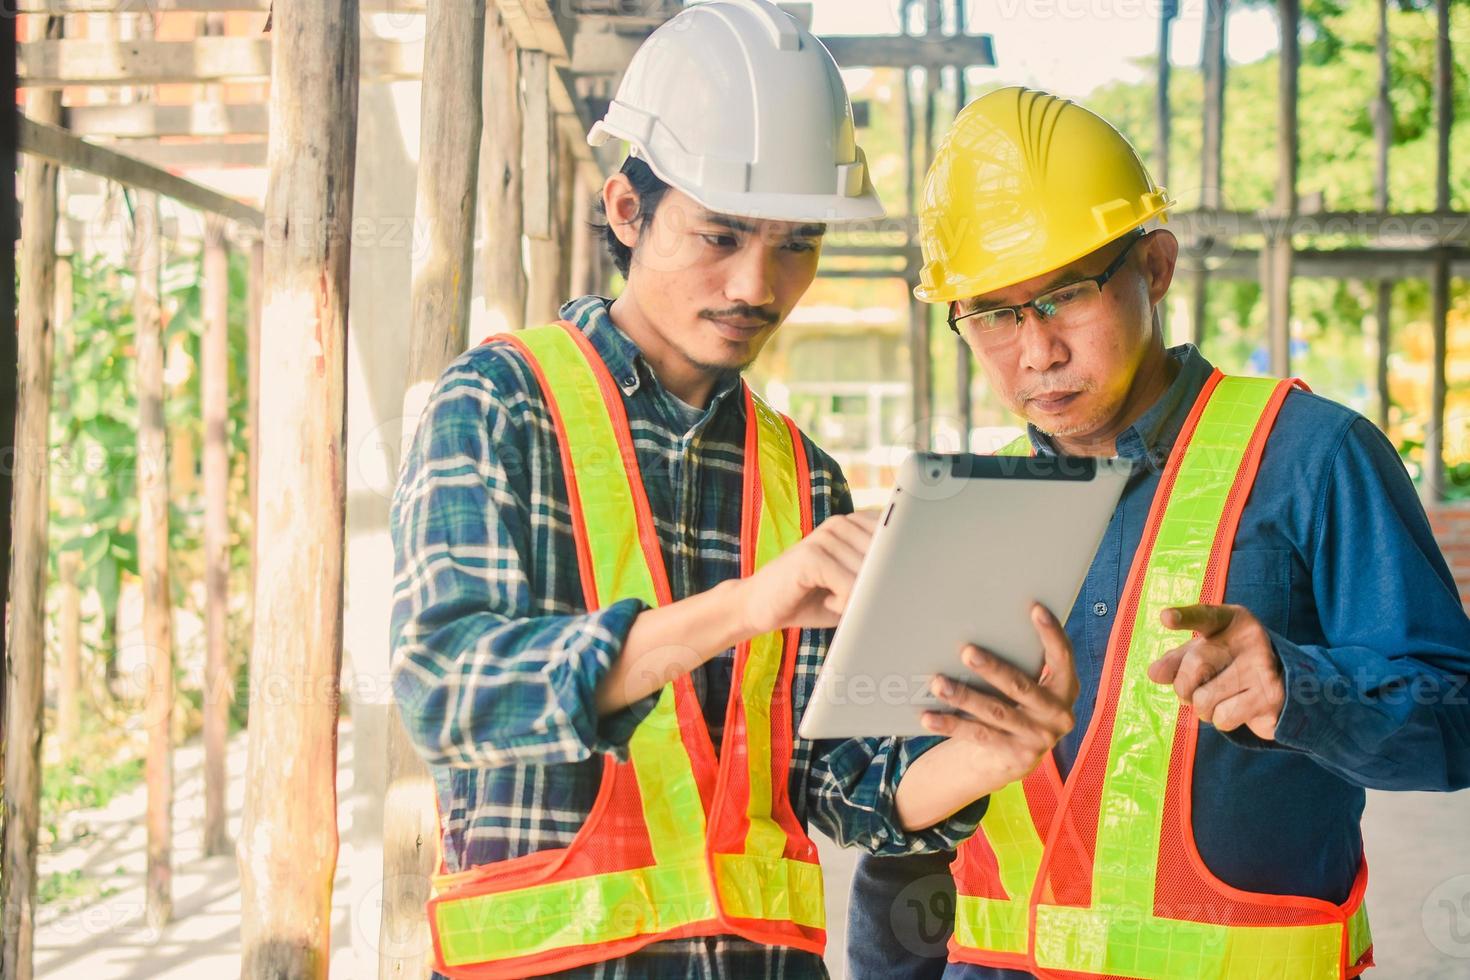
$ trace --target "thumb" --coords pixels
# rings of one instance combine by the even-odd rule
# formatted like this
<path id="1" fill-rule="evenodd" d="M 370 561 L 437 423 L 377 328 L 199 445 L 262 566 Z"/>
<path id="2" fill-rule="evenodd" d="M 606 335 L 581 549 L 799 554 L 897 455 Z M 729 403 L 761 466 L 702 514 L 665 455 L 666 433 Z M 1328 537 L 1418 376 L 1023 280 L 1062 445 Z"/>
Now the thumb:
<path id="1" fill-rule="evenodd" d="M 1173 683 L 1187 651 L 1181 647 L 1173 650 L 1147 667 L 1147 675 L 1151 681 L 1164 685 L 1169 685 Z"/>

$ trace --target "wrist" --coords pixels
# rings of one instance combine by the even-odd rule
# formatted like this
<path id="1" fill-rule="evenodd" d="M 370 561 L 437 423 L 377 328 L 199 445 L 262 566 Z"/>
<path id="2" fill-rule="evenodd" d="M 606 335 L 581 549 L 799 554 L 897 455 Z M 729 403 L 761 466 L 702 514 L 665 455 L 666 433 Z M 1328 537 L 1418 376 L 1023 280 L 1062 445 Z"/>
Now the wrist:
<path id="1" fill-rule="evenodd" d="M 763 631 L 756 621 L 748 578 L 727 580 L 714 587 L 708 594 L 712 602 L 720 611 L 720 650 L 725 649 L 758 635 Z"/>

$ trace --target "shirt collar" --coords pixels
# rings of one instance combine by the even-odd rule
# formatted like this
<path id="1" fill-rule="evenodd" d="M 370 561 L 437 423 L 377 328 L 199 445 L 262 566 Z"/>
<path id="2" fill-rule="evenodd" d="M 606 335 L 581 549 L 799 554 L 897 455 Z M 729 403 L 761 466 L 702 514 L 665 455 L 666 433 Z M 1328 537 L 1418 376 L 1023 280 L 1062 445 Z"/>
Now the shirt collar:
<path id="1" fill-rule="evenodd" d="M 1183 344 L 1166 350 L 1166 354 L 1178 369 L 1176 377 L 1162 396 L 1141 415 L 1137 421 L 1119 435 L 1116 441 L 1117 456 L 1129 459 L 1153 459 L 1161 468 L 1172 450 L 1173 445 L 1197 398 L 1215 368 L 1193 344 Z M 1038 453 L 1056 455 L 1056 449 L 1050 438 L 1028 422 L 1027 431 L 1033 447 Z"/>
<path id="2" fill-rule="evenodd" d="M 646 379 L 662 397 L 671 397 L 659 382 L 635 343 L 615 324 L 610 315 L 611 300 L 599 296 L 589 295 L 570 301 L 560 308 L 560 317 L 572 324 L 586 336 L 600 356 L 611 375 L 626 397 L 631 397 L 640 390 Z M 712 409 L 737 387 L 740 377 L 739 371 L 730 371 L 722 375 L 714 391 L 708 408 Z"/>

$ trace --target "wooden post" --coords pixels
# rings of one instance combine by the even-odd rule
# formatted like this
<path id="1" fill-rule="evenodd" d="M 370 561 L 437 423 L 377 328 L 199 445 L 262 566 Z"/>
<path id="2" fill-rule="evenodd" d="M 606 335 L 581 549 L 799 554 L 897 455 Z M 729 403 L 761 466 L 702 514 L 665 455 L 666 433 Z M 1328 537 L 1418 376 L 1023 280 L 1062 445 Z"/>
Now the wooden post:
<path id="1" fill-rule="evenodd" d="M 544 52 L 524 51 L 519 55 L 526 96 L 524 121 L 525 145 L 524 214 L 525 232 L 529 240 L 529 283 L 525 322 L 534 325 L 556 321 L 560 306 L 567 298 L 559 287 L 564 256 L 557 211 L 562 165 L 559 133 L 554 125 L 550 97 L 550 77 L 549 58 Z"/>
<path id="2" fill-rule="evenodd" d="M 911 443 L 915 449 L 928 449 L 932 436 L 932 364 L 929 348 L 929 310 L 927 304 L 918 301 L 910 292 L 908 300 L 911 380 Z M 917 184 L 920 179 L 914 158 L 917 141 L 917 125 L 910 70 L 906 68 L 901 71 L 905 176 L 906 215 L 911 218 L 916 215 Z M 906 0 L 900 6 L 900 20 L 906 31 L 909 24 L 909 12 L 912 0 Z M 916 242 L 909 240 L 907 253 L 912 264 Z M 917 278 L 917 268 L 909 268 L 906 278 L 911 282 Z"/>
<path id="3" fill-rule="evenodd" d="M 1442 247 L 1435 250 L 1431 277 L 1432 335 L 1433 340 L 1430 417 L 1426 430 L 1425 455 L 1421 494 L 1427 504 L 1433 504 L 1445 499 L 1444 431 L 1447 394 L 1446 362 L 1447 358 L 1447 324 L 1450 301 L 1450 275 L 1448 251 Z M 1453 99 L 1453 66 L 1450 36 L 1449 0 L 1436 0 L 1435 108 L 1436 112 L 1436 211 L 1445 212 L 1450 209 L 1450 140 L 1454 114 Z"/>
<path id="4" fill-rule="evenodd" d="M 169 494 L 164 397 L 164 356 L 160 299 L 161 225 L 158 194 L 146 191 L 136 193 L 131 256 L 135 278 L 134 311 L 137 335 L 137 380 L 139 423 L 137 440 L 139 511 L 137 538 L 143 597 L 143 632 L 147 658 L 146 733 L 147 835 L 146 918 L 155 929 L 171 920 L 172 788 L 171 727 L 174 690 L 169 569 Z"/>
<path id="5" fill-rule="evenodd" d="M 482 134 L 482 54 L 487 39 L 483 4 L 439 0 L 429 5 L 421 109 L 421 133 L 415 223 L 427 230 L 428 252 L 414 262 L 406 391 L 405 432 L 415 431 L 422 393 L 466 346 L 474 252 L 474 229 Z M 383 876 L 378 975 L 385 980 L 426 980 L 430 972 L 426 952 L 431 948 L 426 913 L 438 831 L 432 778 L 424 761 L 418 757 L 397 710 L 387 712 L 387 780 L 383 820 Z"/>
<path id="6" fill-rule="evenodd" d="M 569 295 L 573 297 L 602 293 L 604 289 L 604 274 L 601 260 L 603 253 L 600 240 L 594 236 L 591 224 L 594 216 L 592 207 L 594 190 L 584 168 L 573 164 L 575 174 L 571 213 L 570 278 Z"/>
<path id="7" fill-rule="evenodd" d="M 414 343 L 410 347 L 409 378 L 425 375 L 423 365 L 412 360 L 423 356 L 433 368 L 432 381 L 447 362 L 466 348 L 473 261 L 473 242 L 481 132 L 482 56 L 485 34 L 485 10 L 482 1 L 437 0 L 429 5 L 426 25 L 425 74 L 422 82 L 420 156 L 414 223 L 427 233 L 427 251 L 413 262 L 410 328 L 417 338 L 423 324 L 433 324 L 432 339 L 444 346 L 432 351 Z"/>
<path id="8" fill-rule="evenodd" d="M 952 337 L 956 348 L 956 378 L 957 408 L 961 431 L 961 444 L 958 451 L 968 452 L 970 448 L 969 441 L 974 422 L 973 402 L 972 398 L 973 354 L 963 337 L 956 335 Z M 955 93 L 955 110 L 957 115 L 968 102 L 968 88 L 965 64 L 955 65 L 956 88 Z M 968 31 L 967 0 L 956 0 L 956 32 L 962 35 Z"/>
<path id="9" fill-rule="evenodd" d="M 6 295 L 0 307 L 0 446 L 15 447 L 18 373 L 18 358 L 16 248 L 0 248 L 0 291 Z M 9 678 L 10 672 L 6 631 L 0 628 L 0 707 L 0 862 L 5 862 L 8 852 L 10 800 L 6 779 L 9 764 L 7 758 Z M 13 467 L 0 467 L 0 581 L 6 585 L 6 601 L 10 599 L 13 481 Z M 15 105 L 17 32 L 10 30 L 0 33 L 0 105 Z M 4 928 L 4 938 L 0 938 L 0 968 L 15 960 L 7 951 L 16 930 L 10 913 L 13 875 L 9 863 L 0 863 L 0 928 Z M 0 113 L 0 165 L 5 173 L 17 172 L 17 113 Z M 17 228 L 19 209 L 14 182 L 0 190 L 0 228 Z"/>
<path id="10" fill-rule="evenodd" d="M 57 167 L 29 156 L 22 163 L 23 210 L 20 242 L 18 327 L 19 383 L 15 438 L 10 468 L 15 480 L 13 577 L 9 583 L 10 637 L 7 651 L 4 779 L 3 904 L 0 944 L 0 976 L 28 980 L 32 976 L 43 721 L 45 604 L 49 501 L 48 456 L 53 333 L 55 244 L 57 215 Z M 26 108 L 32 117 L 54 124 L 60 120 L 60 92 L 30 93 Z M 36 18 L 42 37 L 60 37 L 62 18 Z"/>
<path id="11" fill-rule="evenodd" d="M 206 219 L 203 296 L 204 330 L 201 347 L 201 389 L 204 430 L 203 469 L 205 508 L 204 531 L 206 606 L 206 656 L 203 705 L 205 800 L 203 847 L 206 856 L 232 853 L 226 825 L 227 758 L 228 727 L 233 685 L 229 663 L 228 628 L 230 555 L 228 411 L 229 345 L 228 341 L 229 257 L 223 220 L 212 217 Z"/>
<path id="12" fill-rule="evenodd" d="M 1157 145 L 1156 150 L 1155 179 L 1158 184 L 1168 187 L 1170 182 L 1169 151 L 1171 120 L 1170 83 L 1171 73 L 1170 45 L 1172 21 L 1177 14 L 1177 0 L 1166 0 L 1160 6 L 1156 95 Z"/>
<path id="13" fill-rule="evenodd" d="M 343 558 L 345 515 L 345 349 L 359 70 L 359 6 L 357 1 L 274 0 L 270 159 L 266 212 L 265 286 L 260 371 L 271 380 L 271 399 L 261 401 L 257 573 L 245 804 L 240 844 L 242 975 L 247 980 L 327 976 L 332 883 L 337 857 L 336 739 L 342 642 Z"/>
<path id="14" fill-rule="evenodd" d="M 1375 207 L 1381 214 L 1389 210 L 1389 154 L 1392 138 L 1393 111 L 1390 97 L 1391 71 L 1388 7 L 1390 0 L 1379 0 L 1379 28 L 1377 42 L 1379 77 L 1373 117 L 1376 149 Z M 1375 311 L 1377 340 L 1376 371 L 1379 427 L 1387 433 L 1390 424 L 1391 400 L 1388 365 L 1392 339 L 1391 321 L 1393 288 L 1393 280 L 1381 279 L 1376 282 Z"/>
<path id="15" fill-rule="evenodd" d="M 252 603 L 255 594 L 254 576 L 258 521 L 258 485 L 260 377 L 260 340 L 264 301 L 264 241 L 257 239 L 251 242 L 249 268 L 247 329 L 247 407 L 249 435 L 247 442 L 248 462 L 248 510 L 252 537 L 251 586 Z"/>
<path id="16" fill-rule="evenodd" d="M 480 158 L 485 260 L 484 292 L 493 330 L 517 330 L 524 325 L 528 284 L 522 254 L 523 220 L 523 119 L 517 46 L 504 24 L 498 6 L 491 2 L 487 9 L 484 35 L 483 124 Z"/>
<path id="17" fill-rule="evenodd" d="M 1228 15 L 1228 0 L 1207 0 L 1202 42 L 1202 72 L 1204 85 L 1200 207 L 1207 210 L 1220 210 L 1223 194 L 1222 153 L 1227 63 L 1225 45 L 1225 28 Z M 1194 345 L 1202 348 L 1208 331 L 1207 321 L 1210 274 L 1203 261 L 1203 254 L 1209 250 L 1210 242 L 1202 242 L 1200 264 L 1193 277 L 1191 325 Z"/>
<path id="18" fill-rule="evenodd" d="M 1298 160 L 1297 105 L 1298 97 L 1300 0 L 1278 0 L 1278 11 L 1281 41 L 1279 70 L 1278 137 L 1278 171 L 1275 195 L 1276 218 L 1282 223 L 1272 236 L 1268 245 L 1270 269 L 1269 286 L 1267 293 L 1269 353 L 1272 373 L 1280 377 L 1290 375 L 1290 329 L 1291 311 L 1290 292 L 1293 268 L 1292 237 L 1289 230 L 1297 208 L 1296 183 Z"/>
<path id="19" fill-rule="evenodd" d="M 58 556 L 59 648 L 59 671 L 57 681 L 57 739 L 63 755 L 76 753 L 80 734 L 81 668 L 81 613 L 82 595 L 78 582 L 81 569 L 80 551 L 70 550 Z M 60 342 L 61 351 L 54 352 L 62 363 L 69 363 L 76 350 L 76 333 L 72 323 L 73 297 L 73 267 L 70 258 L 57 255 L 54 267 L 54 335 Z M 65 392 L 57 392 L 57 404 L 64 412 L 68 406 Z M 63 501 L 68 517 L 72 512 L 73 500 Z"/>

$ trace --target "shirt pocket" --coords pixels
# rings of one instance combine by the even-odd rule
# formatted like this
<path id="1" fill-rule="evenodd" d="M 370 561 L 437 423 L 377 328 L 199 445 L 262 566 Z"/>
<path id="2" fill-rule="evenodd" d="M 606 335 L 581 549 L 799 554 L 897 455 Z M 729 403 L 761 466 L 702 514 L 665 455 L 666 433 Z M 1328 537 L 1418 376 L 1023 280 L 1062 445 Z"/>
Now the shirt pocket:
<path id="1" fill-rule="evenodd" d="M 1231 557 L 1225 592 L 1225 603 L 1245 606 L 1268 630 L 1285 634 L 1289 618 L 1292 586 L 1292 564 L 1288 550 L 1243 550 L 1234 552 Z"/>

